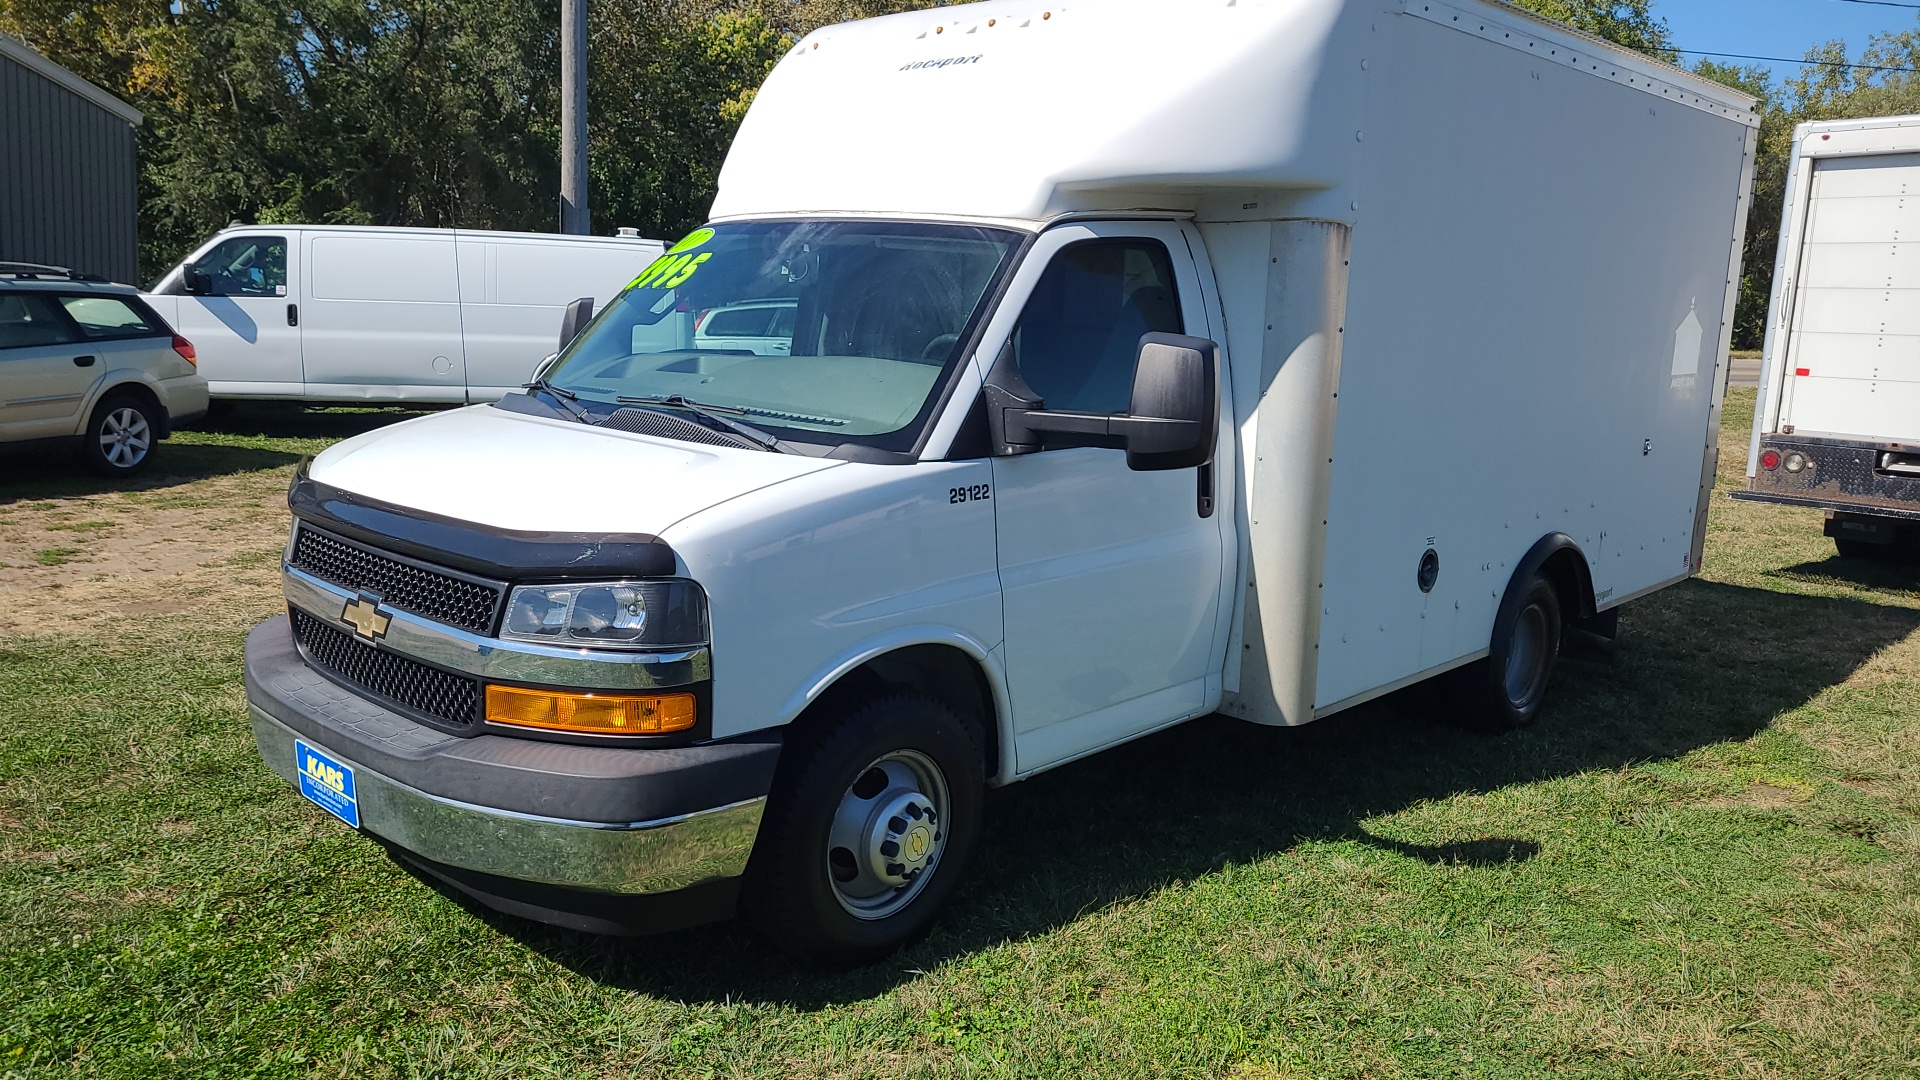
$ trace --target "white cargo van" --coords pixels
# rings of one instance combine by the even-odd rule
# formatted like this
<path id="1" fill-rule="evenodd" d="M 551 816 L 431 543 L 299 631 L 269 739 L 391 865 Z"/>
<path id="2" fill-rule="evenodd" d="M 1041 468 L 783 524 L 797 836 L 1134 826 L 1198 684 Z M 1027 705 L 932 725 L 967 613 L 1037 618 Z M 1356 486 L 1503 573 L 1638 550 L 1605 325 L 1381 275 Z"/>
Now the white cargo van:
<path id="1" fill-rule="evenodd" d="M 655 931 L 744 909 L 775 942 L 834 961 L 873 959 L 929 925 L 980 834 L 983 791 L 1216 710 L 1267 725 L 1300 725 L 1438 675 L 1488 727 L 1527 723 L 1541 710 L 1565 625 L 1604 630 L 1615 608 L 1697 571 L 1757 123 L 1750 98 L 1499 4 L 1402 0 L 998 0 L 829 27 L 800 40 L 760 90 L 725 164 L 711 223 L 674 246 L 594 319 L 529 393 L 389 427 L 330 447 L 295 478 L 284 580 L 289 611 L 252 632 L 245 661 L 254 730 L 265 763 L 420 872 L 506 911 L 599 931 Z"/>
<path id="2" fill-rule="evenodd" d="M 556 345 L 566 305 L 585 297 L 605 304 L 662 250 L 664 244 L 635 237 L 595 237 L 440 229 L 274 225 L 225 229 L 154 283 L 145 298 L 199 348 L 201 366 L 215 399 L 460 403 L 491 401 L 522 386 Z"/>
<path id="3" fill-rule="evenodd" d="M 1748 487 L 1734 498 L 1826 509 L 1826 531 L 1843 557 L 1869 558 L 1920 553 L 1920 116 L 1804 123 L 1795 133 L 1747 472 Z"/>

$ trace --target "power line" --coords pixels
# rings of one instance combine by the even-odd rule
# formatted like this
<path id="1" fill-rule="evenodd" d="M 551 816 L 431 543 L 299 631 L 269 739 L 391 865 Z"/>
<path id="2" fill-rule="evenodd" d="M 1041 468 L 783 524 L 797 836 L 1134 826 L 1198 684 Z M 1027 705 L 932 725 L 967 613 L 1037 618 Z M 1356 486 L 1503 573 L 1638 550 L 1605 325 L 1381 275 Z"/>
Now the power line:
<path id="1" fill-rule="evenodd" d="M 1920 3 L 1897 2 L 1897 0 L 1841 0 L 1845 2 L 1899 8 L 1920 10 Z"/>
<path id="2" fill-rule="evenodd" d="M 1679 49 L 1674 49 L 1676 53 L 1709 57 L 1734 58 L 1827 67 L 1847 68 L 1870 71 L 1891 72 L 1920 73 L 1920 68 L 1893 66 L 1887 66 L 1762 56 L 1754 55 Z M 1902 5 L 1919 7 L 1920 5 Z"/>

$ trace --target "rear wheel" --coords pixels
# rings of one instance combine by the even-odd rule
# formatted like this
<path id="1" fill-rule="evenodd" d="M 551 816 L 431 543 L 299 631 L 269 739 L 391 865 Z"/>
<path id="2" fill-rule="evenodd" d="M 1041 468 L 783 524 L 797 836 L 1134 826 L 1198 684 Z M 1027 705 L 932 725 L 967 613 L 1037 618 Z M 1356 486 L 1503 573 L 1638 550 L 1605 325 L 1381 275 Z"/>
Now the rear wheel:
<path id="1" fill-rule="evenodd" d="M 1865 561 L 1884 561 L 1888 559 L 1893 545 L 1879 544 L 1845 538 L 1835 537 L 1834 542 L 1838 555 L 1845 559 Z"/>
<path id="2" fill-rule="evenodd" d="M 851 704 L 841 714 L 790 740 L 743 887 L 742 909 L 759 932 L 779 947 L 825 964 L 847 966 L 876 962 L 926 931 L 952 892 L 978 834 L 985 779 L 981 750 L 974 730 L 943 703 L 920 694 L 898 691 Z"/>
<path id="3" fill-rule="evenodd" d="M 101 475 L 112 477 L 129 475 L 143 468 L 150 459 L 159 435 L 159 417 L 152 404 L 136 396 L 124 394 L 107 398 L 96 406 L 83 437 L 82 452 L 90 468 Z"/>
<path id="4" fill-rule="evenodd" d="M 1564 619 L 1558 594 L 1551 582 L 1537 574 L 1527 581 L 1504 626 L 1496 627 L 1489 657 L 1459 670 L 1454 677 L 1454 707 L 1462 722 L 1481 730 L 1499 732 L 1525 726 L 1537 718 L 1558 659 Z"/>

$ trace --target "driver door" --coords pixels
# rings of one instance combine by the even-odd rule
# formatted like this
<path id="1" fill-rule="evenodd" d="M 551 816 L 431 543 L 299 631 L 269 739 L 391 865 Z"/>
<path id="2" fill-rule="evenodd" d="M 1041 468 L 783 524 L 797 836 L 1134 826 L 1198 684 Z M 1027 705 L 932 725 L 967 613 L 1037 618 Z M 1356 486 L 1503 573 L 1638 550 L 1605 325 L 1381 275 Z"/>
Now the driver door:
<path id="1" fill-rule="evenodd" d="M 302 329 L 298 301 L 298 261 L 290 256 L 289 235 L 245 233 L 224 238 L 194 260 L 198 271 L 207 276 L 208 295 L 179 295 L 175 326 L 196 348 L 199 372 L 207 379 L 212 396 L 301 398 L 303 391 Z M 185 293 L 177 283 L 167 291 Z"/>
<path id="2" fill-rule="evenodd" d="M 1220 518 L 1201 506 L 1202 469 L 1132 472 L 1122 448 L 1051 445 L 1033 454 L 992 459 L 999 568 L 1003 595 L 1005 659 L 1021 772 L 1061 761 L 1210 709 L 1217 698 L 1216 626 L 1223 598 L 1224 542 Z M 1205 315 L 1195 267 L 1177 222 L 1077 223 L 1048 231 L 1028 257 L 1028 266 L 1045 266 L 1029 290 L 1010 344 L 1022 377 L 1051 410 L 1127 412 L 1140 336 L 1151 331 L 1216 337 Z"/>

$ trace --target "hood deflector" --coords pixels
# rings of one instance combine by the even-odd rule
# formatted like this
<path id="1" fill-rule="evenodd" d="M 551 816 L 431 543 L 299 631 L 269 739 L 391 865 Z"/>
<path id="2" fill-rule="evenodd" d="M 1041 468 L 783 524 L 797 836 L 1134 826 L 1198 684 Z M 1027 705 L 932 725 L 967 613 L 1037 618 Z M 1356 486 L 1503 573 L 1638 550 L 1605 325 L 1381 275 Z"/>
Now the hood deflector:
<path id="1" fill-rule="evenodd" d="M 308 461 L 300 464 L 287 496 L 293 515 L 355 540 L 394 552 L 492 578 L 509 581 L 598 577 L 663 577 L 675 574 L 680 560 L 670 546 L 659 538 L 648 534 L 593 534 L 508 530 L 406 508 L 350 492 L 310 478 Z"/>

